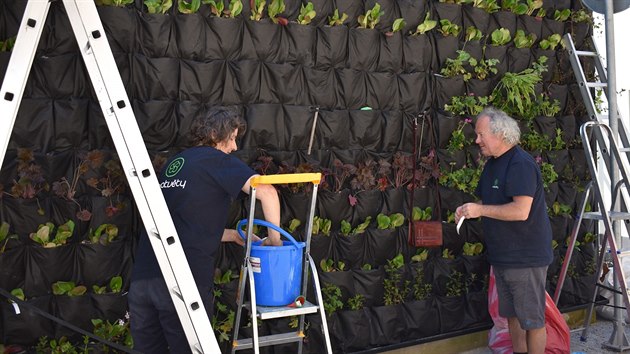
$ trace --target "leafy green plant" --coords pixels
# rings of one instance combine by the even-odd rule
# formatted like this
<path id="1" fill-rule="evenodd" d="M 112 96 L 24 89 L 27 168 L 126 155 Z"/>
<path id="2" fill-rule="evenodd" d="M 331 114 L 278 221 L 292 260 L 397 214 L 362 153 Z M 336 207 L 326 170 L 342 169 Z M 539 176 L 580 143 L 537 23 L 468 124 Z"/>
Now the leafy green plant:
<path id="1" fill-rule="evenodd" d="M 329 272 L 344 271 L 345 269 L 345 263 L 341 261 L 337 261 L 336 267 L 333 259 L 327 258 L 329 259 L 322 259 L 320 262 L 320 268 L 325 272 Z"/>
<path id="2" fill-rule="evenodd" d="M 580 9 L 571 13 L 571 21 L 575 23 L 581 23 L 583 22 L 588 23 L 592 25 L 594 23 L 592 15 L 584 9 Z"/>
<path id="3" fill-rule="evenodd" d="M 516 48 L 531 48 L 534 43 L 536 39 L 536 35 L 533 33 L 527 34 L 526 36 L 524 31 L 520 29 L 518 29 L 514 37 L 514 44 Z"/>
<path id="4" fill-rule="evenodd" d="M 404 259 L 402 254 L 399 254 L 392 259 L 387 260 L 387 265 L 385 266 L 386 276 L 384 280 L 384 304 L 387 305 L 399 304 L 403 303 L 406 298 L 409 291 L 409 280 L 403 280 L 403 275 L 401 270 L 404 265 Z"/>
<path id="5" fill-rule="evenodd" d="M 422 23 L 419 24 L 416 28 L 416 30 L 410 35 L 417 35 L 424 34 L 437 26 L 437 21 L 435 20 L 431 20 L 430 18 L 430 14 L 431 13 L 427 12 L 424 19 Z"/>
<path id="6" fill-rule="evenodd" d="M 327 316 L 331 316 L 334 312 L 343 308 L 342 293 L 340 288 L 336 285 L 329 283 L 325 283 L 322 289 L 322 293 L 324 309 Z"/>
<path id="7" fill-rule="evenodd" d="M 551 138 L 538 132 L 535 130 L 531 130 L 523 135 L 522 140 L 522 145 L 526 150 L 531 151 L 538 151 L 542 152 L 551 150 Z"/>
<path id="8" fill-rule="evenodd" d="M 235 312 L 227 307 L 226 305 L 221 303 L 217 301 L 214 306 L 217 308 L 216 314 L 212 318 L 211 325 L 215 332 L 219 338 L 219 342 L 225 342 L 230 340 L 230 335 L 232 334 L 235 317 Z"/>
<path id="9" fill-rule="evenodd" d="M 475 7 L 480 8 L 484 10 L 488 13 L 492 13 L 497 12 L 500 8 L 500 7 L 497 0 L 473 0 L 472 3 L 473 7 Z"/>
<path id="10" fill-rule="evenodd" d="M 547 59 L 544 55 L 531 65 L 533 66 L 518 73 L 506 72 L 492 92 L 494 106 L 499 108 L 510 114 L 515 114 L 522 117 L 527 116 L 527 112 L 531 109 L 536 97 L 535 89 L 536 85 L 542 81 L 542 73 L 547 71 L 546 63 Z"/>
<path id="11" fill-rule="evenodd" d="M 110 279 L 109 283 L 109 287 L 110 293 L 119 293 L 122 291 L 123 281 L 121 276 L 115 276 Z M 107 291 L 107 286 L 103 286 L 93 285 L 93 292 L 96 294 L 105 294 Z"/>
<path id="12" fill-rule="evenodd" d="M 361 266 L 361 270 L 367 271 L 372 270 L 372 265 L 368 263 L 366 263 Z"/>
<path id="13" fill-rule="evenodd" d="M 483 251 L 483 244 L 480 242 L 471 243 L 469 242 L 465 242 L 462 249 L 462 254 L 468 256 L 475 256 L 480 255 Z"/>
<path id="14" fill-rule="evenodd" d="M 457 54 L 458 54 L 456 58 L 447 58 L 445 62 L 445 66 L 441 69 L 440 73 L 446 77 L 452 78 L 462 74 L 464 81 L 468 81 L 472 75 L 466 70 L 465 66 L 468 62 L 471 57 L 469 53 L 463 50 L 457 50 Z"/>
<path id="15" fill-rule="evenodd" d="M 45 224 L 40 224 L 37 231 L 28 235 L 32 240 L 41 245 L 45 248 L 51 248 L 66 244 L 68 238 L 72 236 L 74 229 L 75 225 L 72 220 L 68 220 L 67 222 L 59 226 L 55 231 L 55 227 L 53 223 L 49 222 Z M 55 232 L 55 237 L 51 239 L 51 234 Z"/>
<path id="16" fill-rule="evenodd" d="M 328 19 L 328 24 L 331 26 L 338 26 L 343 25 L 344 22 L 348 19 L 348 15 L 346 13 L 342 13 L 341 17 L 339 14 L 339 10 L 335 9 L 333 16 L 329 16 Z"/>
<path id="17" fill-rule="evenodd" d="M 331 220 L 314 216 L 313 221 L 312 231 L 312 235 L 316 235 L 320 233 L 326 236 L 329 236 L 332 224 Z"/>
<path id="18" fill-rule="evenodd" d="M 498 59 L 493 58 L 478 60 L 472 57 L 469 60 L 469 66 L 473 67 L 474 77 L 479 80 L 484 80 L 490 76 L 497 74 L 498 70 L 495 66 L 499 63 Z"/>
<path id="19" fill-rule="evenodd" d="M 432 207 L 429 206 L 424 209 L 420 208 L 421 207 L 414 206 L 412 209 L 412 221 L 426 221 L 431 220 L 433 211 Z"/>
<path id="20" fill-rule="evenodd" d="M 231 18 L 235 18 L 241 14 L 243 9 L 243 5 L 241 0 L 230 0 L 230 3 L 228 9 L 227 17 Z"/>
<path id="21" fill-rule="evenodd" d="M 12 289 L 10 293 L 15 297 L 23 301 L 27 300 L 26 299 L 26 297 L 22 288 L 14 288 L 16 289 Z"/>
<path id="22" fill-rule="evenodd" d="M 428 258 L 429 253 L 428 249 L 424 248 L 418 248 L 415 255 L 411 257 L 411 261 L 414 262 L 422 262 L 427 260 Z"/>
<path id="23" fill-rule="evenodd" d="M 512 12 L 518 15 L 522 15 L 527 13 L 529 9 L 527 4 L 525 3 L 521 3 L 520 0 L 502 0 L 501 3 L 501 8 L 504 10 Z"/>
<path id="24" fill-rule="evenodd" d="M 314 5 L 312 2 L 308 2 L 306 5 L 302 4 L 300 10 L 300 12 L 298 16 L 298 23 L 304 25 L 305 25 L 309 24 L 316 15 L 316 11 L 314 9 Z"/>
<path id="25" fill-rule="evenodd" d="M 557 46 L 561 43 L 561 35 L 559 34 L 553 34 L 548 37 L 544 39 L 541 40 L 539 44 L 540 48 L 544 50 L 555 50 Z"/>
<path id="26" fill-rule="evenodd" d="M 570 216 L 572 212 L 572 207 L 568 205 L 555 201 L 549 209 L 548 207 L 548 215 L 553 216 Z M 576 243 L 577 245 L 577 240 Z"/>
<path id="27" fill-rule="evenodd" d="M 417 301 L 423 300 L 427 298 L 431 295 L 433 288 L 432 284 L 425 282 L 425 271 L 424 266 L 417 268 L 413 278 L 412 293 L 413 299 Z"/>
<path id="28" fill-rule="evenodd" d="M 5 41 L 0 41 L 0 52 L 10 52 L 13 48 L 15 44 L 16 36 L 14 36 L 6 39 Z"/>
<path id="29" fill-rule="evenodd" d="M 472 164 L 467 164 L 455 170 L 452 163 L 449 171 L 442 171 L 439 179 L 439 183 L 444 186 L 456 189 L 472 195 L 477 187 L 483 166 L 482 160 L 477 167 L 470 167 Z"/>
<path id="30" fill-rule="evenodd" d="M 359 28 L 365 28 L 374 29 L 379 22 L 381 16 L 385 13 L 381 9 L 380 4 L 377 2 L 371 10 L 369 10 L 364 14 L 358 17 Z"/>
<path id="31" fill-rule="evenodd" d="M 181 13 L 186 14 L 190 14 L 197 13 L 201 5 L 201 0 L 178 0 L 178 11 Z"/>
<path id="32" fill-rule="evenodd" d="M 89 336 L 84 336 L 83 345 L 79 346 L 72 342 L 65 336 L 63 336 L 58 339 L 50 339 L 46 336 L 40 337 L 36 346 L 35 347 L 35 353 L 52 353 L 56 354 L 60 353 L 73 354 L 85 354 L 89 353 L 88 348 L 89 340 Z"/>
<path id="33" fill-rule="evenodd" d="M 450 259 L 451 260 L 455 259 L 455 255 L 453 254 L 452 250 L 448 249 L 449 248 L 444 248 L 442 251 L 442 258 L 446 259 Z"/>
<path id="34" fill-rule="evenodd" d="M 540 10 L 542 8 L 543 4 L 543 0 L 527 0 L 527 8 L 526 15 L 531 16 L 533 16 L 533 14 L 536 10 Z"/>
<path id="35" fill-rule="evenodd" d="M 406 25 L 404 18 L 398 18 L 396 19 L 395 19 L 392 25 L 392 29 L 391 33 L 395 33 L 401 31 Z"/>
<path id="36" fill-rule="evenodd" d="M 293 233 L 294 233 L 301 224 L 301 222 L 299 219 L 295 218 L 294 218 L 290 220 L 289 225 L 287 228 L 287 231 L 292 234 Z M 315 215 L 314 219 L 316 217 Z"/>
<path id="37" fill-rule="evenodd" d="M 356 294 L 348 299 L 347 303 L 347 307 L 351 310 L 360 310 L 364 308 L 365 297 L 361 294 Z"/>
<path id="38" fill-rule="evenodd" d="M 281 14 L 285 11 L 286 7 L 284 0 L 272 0 L 268 7 L 268 14 L 273 23 L 285 25 L 289 22 L 286 18 L 279 16 Z"/>
<path id="39" fill-rule="evenodd" d="M 150 14 L 165 14 L 172 6 L 172 0 L 144 0 L 144 4 L 147 8 L 147 12 Z"/>
<path id="40" fill-rule="evenodd" d="M 382 213 L 379 213 L 376 218 L 377 222 L 377 228 L 382 230 L 385 229 L 394 229 L 403 225 L 405 220 L 404 216 L 400 213 L 394 213 L 388 216 Z"/>
<path id="41" fill-rule="evenodd" d="M 102 245 L 107 245 L 114 241 L 118 235 L 118 227 L 113 224 L 104 223 L 104 224 L 99 225 L 93 232 L 91 228 L 88 235 L 88 241 L 93 244 L 97 244 L 98 243 Z"/>
<path id="42" fill-rule="evenodd" d="M 111 322 L 107 320 L 97 319 L 92 319 L 91 321 L 94 327 L 93 333 L 99 337 L 114 343 L 122 344 L 130 348 L 133 348 L 133 339 L 131 334 L 129 321 L 125 320 L 119 320 Z M 104 345 L 103 344 L 101 349 L 107 353 L 109 348 Z"/>
<path id="43" fill-rule="evenodd" d="M 558 180 L 558 175 L 554 168 L 555 167 L 551 164 L 546 162 L 542 162 L 541 158 L 537 158 L 537 161 L 540 167 L 543 183 L 545 189 L 548 190 L 549 186 L 553 183 Z"/>
<path id="44" fill-rule="evenodd" d="M 444 36 L 453 36 L 457 37 L 461 31 L 461 27 L 457 24 L 453 24 L 450 20 L 446 19 L 442 19 L 438 22 L 440 23 L 440 27 L 438 28 L 438 32 L 439 32 Z"/>
<path id="45" fill-rule="evenodd" d="M 474 26 L 470 26 L 466 28 L 465 37 L 465 41 L 477 41 L 482 39 L 483 33 L 479 29 Z"/>
<path id="46" fill-rule="evenodd" d="M 54 295 L 67 295 L 71 297 L 76 296 L 80 296 L 85 294 L 87 290 L 86 286 L 80 285 L 77 286 L 74 282 L 70 281 L 67 282 L 63 281 L 58 281 L 52 284 L 52 291 Z"/>
<path id="47" fill-rule="evenodd" d="M 553 19 L 556 21 L 563 22 L 567 21 L 571 16 L 571 10 L 569 9 L 558 9 L 554 11 Z"/>
<path id="48" fill-rule="evenodd" d="M 15 234 L 9 234 L 10 228 L 10 224 L 4 221 L 0 224 L 0 255 L 4 252 L 9 240 L 14 239 L 18 239 L 18 236 Z"/>
<path id="49" fill-rule="evenodd" d="M 222 17 L 223 16 L 225 4 L 224 4 L 223 0 L 217 0 L 219 1 L 211 0 L 202 0 L 202 4 L 204 4 L 209 5 L 211 14 L 218 17 Z"/>
<path id="50" fill-rule="evenodd" d="M 505 28 L 499 28 L 494 30 L 491 34 L 490 39 L 491 37 L 491 45 L 494 46 L 500 46 L 505 45 L 511 41 L 511 35 L 509 30 Z"/>
<path id="51" fill-rule="evenodd" d="M 96 5 L 101 6 L 109 6 L 124 7 L 128 5 L 133 4 L 135 0 L 95 0 Z"/>
<path id="52" fill-rule="evenodd" d="M 262 19 L 263 13 L 264 8 L 266 4 L 266 0 L 254 0 L 252 1 L 251 2 L 251 12 L 250 19 L 255 21 L 259 21 Z"/>
<path id="53" fill-rule="evenodd" d="M 460 296 L 464 295 L 465 285 L 463 281 L 463 274 L 453 269 L 450 274 L 446 283 L 446 296 L 451 297 L 456 296 Z"/>
<path id="54" fill-rule="evenodd" d="M 450 113 L 455 116 L 475 116 L 479 114 L 486 107 L 490 104 L 490 97 L 484 96 L 463 95 L 463 96 L 452 96 L 449 104 L 445 104 L 444 109 L 445 111 Z M 495 67 L 493 71 L 497 71 Z"/>
<path id="55" fill-rule="evenodd" d="M 446 148 L 448 152 L 453 153 L 457 151 L 461 151 L 472 143 L 472 138 L 467 138 L 464 132 L 464 128 L 468 125 L 472 124 L 472 119 L 468 118 L 465 118 L 458 123 L 458 127 L 451 132 L 451 136 L 449 140 Z"/>
<path id="56" fill-rule="evenodd" d="M 341 235 L 346 236 L 356 235 L 364 233 L 367 229 L 370 223 L 372 218 L 371 216 L 367 216 L 365 220 L 353 229 L 351 224 L 348 222 L 344 220 L 341 221 L 340 232 Z"/>

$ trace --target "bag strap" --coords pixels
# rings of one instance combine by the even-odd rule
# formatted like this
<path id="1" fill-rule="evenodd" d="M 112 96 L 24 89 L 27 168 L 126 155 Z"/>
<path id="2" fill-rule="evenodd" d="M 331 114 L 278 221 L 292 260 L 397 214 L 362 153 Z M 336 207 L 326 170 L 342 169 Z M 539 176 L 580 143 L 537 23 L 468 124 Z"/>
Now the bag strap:
<path id="1" fill-rule="evenodd" d="M 411 196 L 409 199 L 409 211 L 411 216 L 412 214 L 416 180 L 415 175 L 417 172 L 417 168 L 419 157 L 421 153 L 422 144 L 424 132 L 424 125 L 426 121 L 427 123 L 431 141 L 431 146 L 434 146 L 435 139 L 432 127 L 432 121 L 428 111 L 426 110 L 414 117 L 412 122 L 413 140 L 413 170 L 411 190 Z M 439 191 L 439 187 L 437 183 L 434 189 L 437 207 L 432 216 L 438 215 L 438 220 L 441 220 L 441 203 Z M 420 138 L 419 145 L 417 141 L 418 118 L 422 119 L 422 124 L 420 132 Z M 420 146 L 420 150 L 418 150 L 418 146 Z"/>

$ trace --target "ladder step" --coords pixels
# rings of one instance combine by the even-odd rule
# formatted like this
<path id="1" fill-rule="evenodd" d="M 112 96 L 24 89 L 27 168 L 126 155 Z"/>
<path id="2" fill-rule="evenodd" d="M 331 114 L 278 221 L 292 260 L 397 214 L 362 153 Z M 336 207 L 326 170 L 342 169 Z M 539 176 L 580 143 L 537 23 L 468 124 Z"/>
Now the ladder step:
<path id="1" fill-rule="evenodd" d="M 630 220 L 630 213 L 628 212 L 610 211 L 609 210 L 608 215 L 611 221 L 613 221 Z M 603 220 L 603 215 L 599 212 L 586 212 L 582 215 L 584 219 L 597 220 Z"/>
<path id="2" fill-rule="evenodd" d="M 298 332 L 288 332 L 286 333 L 276 334 L 258 337 L 258 343 L 259 347 L 276 345 L 281 344 L 294 342 L 298 342 L 302 340 L 304 336 L 299 334 Z M 253 342 L 252 338 L 245 338 L 233 342 L 234 349 L 237 350 L 248 349 L 253 348 Z"/>
<path id="3" fill-rule="evenodd" d="M 605 82 L 585 82 L 585 85 L 590 88 L 604 88 L 608 87 L 608 84 Z"/>
<path id="4" fill-rule="evenodd" d="M 292 307 L 284 306 L 280 307 L 260 306 L 256 306 L 257 313 L 257 317 L 263 320 L 275 318 L 294 316 L 315 313 L 319 310 L 318 306 L 313 304 L 306 300 L 302 307 Z M 249 302 L 244 305 L 247 309 L 251 309 L 251 303 Z"/>
<path id="5" fill-rule="evenodd" d="M 590 51 L 586 51 L 576 50 L 575 53 L 578 56 L 584 56 L 597 57 L 598 55 L 598 53 Z"/>

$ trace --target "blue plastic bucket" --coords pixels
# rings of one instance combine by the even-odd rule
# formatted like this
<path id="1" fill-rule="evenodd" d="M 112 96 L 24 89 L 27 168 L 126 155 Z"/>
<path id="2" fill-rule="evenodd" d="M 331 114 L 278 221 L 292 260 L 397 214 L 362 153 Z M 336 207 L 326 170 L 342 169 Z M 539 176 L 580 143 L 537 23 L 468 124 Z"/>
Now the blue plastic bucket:
<path id="1" fill-rule="evenodd" d="M 262 220 L 254 219 L 254 224 L 273 228 L 290 240 L 283 242 L 283 246 L 261 246 L 262 241 L 252 242 L 250 257 L 254 278 L 256 298 L 257 305 L 268 306 L 283 306 L 291 304 L 301 294 L 303 250 L 305 242 L 297 242 L 290 234 L 274 225 Z M 238 224 L 237 229 L 241 237 L 245 238 L 241 228 L 248 220 L 241 220 Z"/>

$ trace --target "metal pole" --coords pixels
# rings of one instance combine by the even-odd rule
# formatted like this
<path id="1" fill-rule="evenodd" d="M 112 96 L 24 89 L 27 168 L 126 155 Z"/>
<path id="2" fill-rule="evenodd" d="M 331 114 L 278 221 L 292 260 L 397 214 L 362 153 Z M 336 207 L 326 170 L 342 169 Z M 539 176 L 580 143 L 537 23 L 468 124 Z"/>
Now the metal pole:
<path id="1" fill-rule="evenodd" d="M 619 126 L 617 110 L 616 77 L 615 49 L 614 32 L 614 11 L 613 0 L 606 0 L 605 21 L 606 47 L 608 83 L 607 97 L 608 103 L 609 123 L 613 134 L 612 138 L 618 141 Z M 621 294 L 615 294 L 614 299 L 615 311 L 614 309 L 615 319 L 613 322 L 613 331 L 608 342 L 604 343 L 603 347 L 609 348 L 619 351 L 630 349 L 630 344 L 625 334 L 624 325 L 623 312 L 621 309 L 624 303 Z M 616 193 L 614 189 L 619 179 L 619 169 L 614 160 L 615 156 L 611 153 L 611 183 L 612 193 Z M 620 247 L 621 243 L 621 229 L 619 221 L 614 221 L 612 226 L 616 244 Z M 615 198 L 615 204 L 612 210 L 620 210 L 621 198 Z M 614 274 L 614 288 L 619 289 L 619 282 L 617 279 L 617 274 Z M 613 272 L 618 273 L 620 270 L 613 268 Z M 615 194 L 610 194 L 613 198 Z"/>

